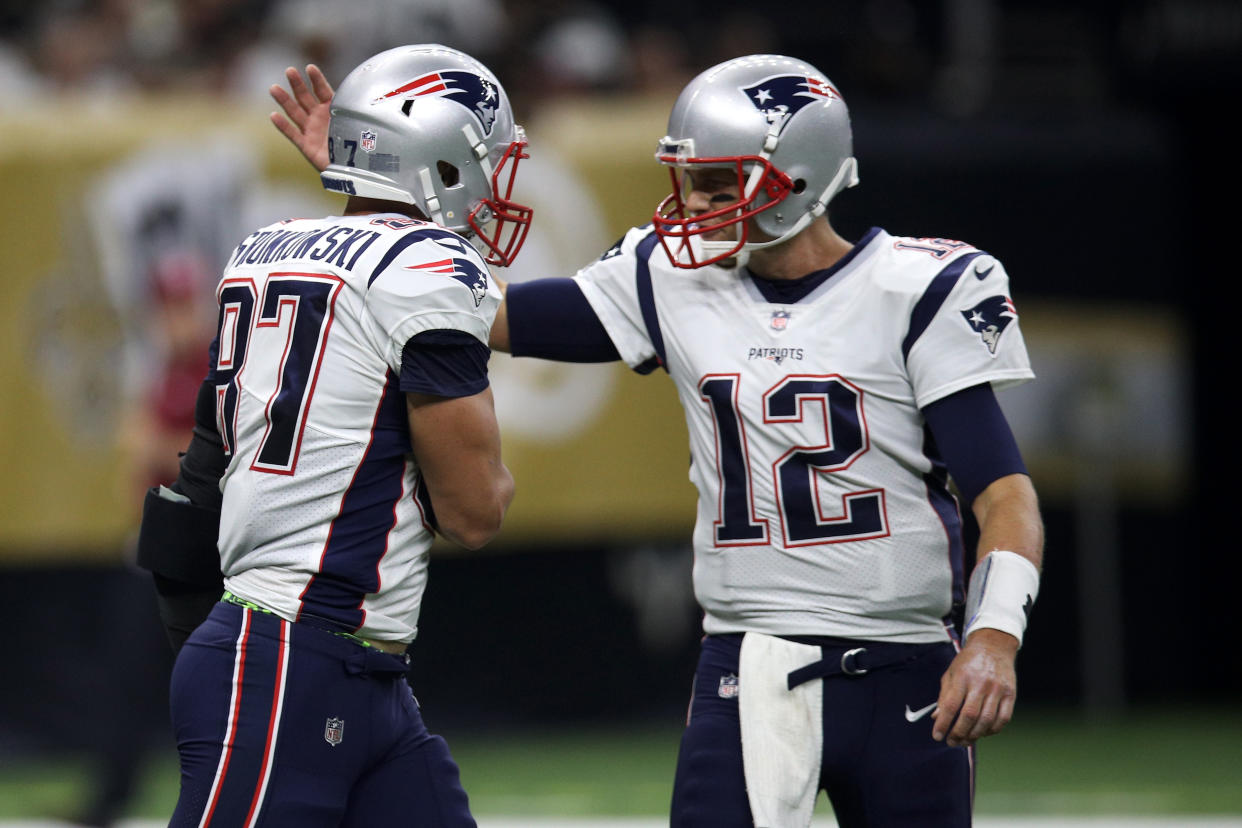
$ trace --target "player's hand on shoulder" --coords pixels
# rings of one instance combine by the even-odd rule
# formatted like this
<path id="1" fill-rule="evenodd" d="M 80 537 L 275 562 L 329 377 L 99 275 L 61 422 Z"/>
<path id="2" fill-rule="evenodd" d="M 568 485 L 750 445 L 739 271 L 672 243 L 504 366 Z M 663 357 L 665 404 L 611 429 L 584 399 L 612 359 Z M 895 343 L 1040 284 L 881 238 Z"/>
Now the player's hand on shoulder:
<path id="1" fill-rule="evenodd" d="M 938 705 L 934 713 L 933 738 L 954 747 L 973 744 L 980 738 L 1000 732 L 1012 717 L 1016 695 L 1016 679 L 1015 664 L 1018 642 L 1013 636 L 995 629 L 983 628 L 974 631 L 942 677 Z"/>
<path id="2" fill-rule="evenodd" d="M 294 66 L 285 70 L 290 92 L 276 83 L 268 89 L 272 97 L 282 108 L 284 113 L 272 112 L 269 118 L 279 131 L 289 140 L 318 171 L 323 172 L 330 164 L 327 140 L 330 117 L 330 104 L 333 94 L 333 88 L 319 68 L 311 63 L 306 70 L 306 78 Z"/>

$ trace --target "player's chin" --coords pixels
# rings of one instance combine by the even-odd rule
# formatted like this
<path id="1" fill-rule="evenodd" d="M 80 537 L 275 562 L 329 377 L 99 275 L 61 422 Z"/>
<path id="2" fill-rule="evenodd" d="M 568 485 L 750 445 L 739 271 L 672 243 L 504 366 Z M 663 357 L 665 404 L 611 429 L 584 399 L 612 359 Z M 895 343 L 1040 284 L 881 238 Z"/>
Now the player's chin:
<path id="1" fill-rule="evenodd" d="M 722 228 L 722 229 L 703 232 L 701 236 L 702 240 L 708 242 L 729 243 L 736 242 L 736 235 L 730 228 Z"/>

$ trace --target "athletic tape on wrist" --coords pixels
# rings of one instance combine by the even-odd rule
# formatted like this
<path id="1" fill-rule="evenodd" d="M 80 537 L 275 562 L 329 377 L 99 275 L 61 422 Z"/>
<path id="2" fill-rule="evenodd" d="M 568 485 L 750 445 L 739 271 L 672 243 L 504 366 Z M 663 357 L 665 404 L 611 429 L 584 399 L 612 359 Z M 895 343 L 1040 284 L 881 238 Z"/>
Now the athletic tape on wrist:
<path id="1" fill-rule="evenodd" d="M 997 629 L 1015 636 L 1021 645 L 1030 610 L 1038 594 L 1040 575 L 1034 564 L 1024 556 L 1005 550 L 995 550 L 985 557 L 973 571 L 968 588 L 964 637 L 968 637 L 974 630 L 981 628 Z"/>

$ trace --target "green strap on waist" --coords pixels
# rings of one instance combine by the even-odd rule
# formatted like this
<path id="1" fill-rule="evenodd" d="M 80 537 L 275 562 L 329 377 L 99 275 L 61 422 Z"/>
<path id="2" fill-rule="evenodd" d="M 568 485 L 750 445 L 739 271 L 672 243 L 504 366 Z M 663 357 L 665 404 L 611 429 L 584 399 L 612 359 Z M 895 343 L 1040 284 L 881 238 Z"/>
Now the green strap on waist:
<path id="1" fill-rule="evenodd" d="M 220 601 L 237 605 L 249 609 L 271 615 L 277 615 L 270 610 L 252 602 L 239 597 L 227 591 L 225 591 Z M 334 635 L 345 638 L 360 646 L 368 648 L 373 648 L 371 644 L 364 639 L 353 634 L 341 631 L 329 631 Z"/>

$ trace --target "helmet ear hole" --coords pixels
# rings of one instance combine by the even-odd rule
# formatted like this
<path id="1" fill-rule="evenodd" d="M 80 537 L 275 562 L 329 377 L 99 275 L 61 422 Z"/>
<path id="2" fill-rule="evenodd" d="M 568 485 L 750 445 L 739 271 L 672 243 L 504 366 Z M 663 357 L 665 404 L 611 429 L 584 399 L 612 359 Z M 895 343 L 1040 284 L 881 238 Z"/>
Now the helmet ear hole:
<path id="1" fill-rule="evenodd" d="M 804 192 L 807 186 L 806 180 L 800 178 L 793 181 L 792 193 L 796 195 Z"/>
<path id="2" fill-rule="evenodd" d="M 445 161 L 441 160 L 437 162 L 437 170 L 441 180 L 445 187 L 454 187 L 460 183 L 460 172 L 457 167 Z"/>

